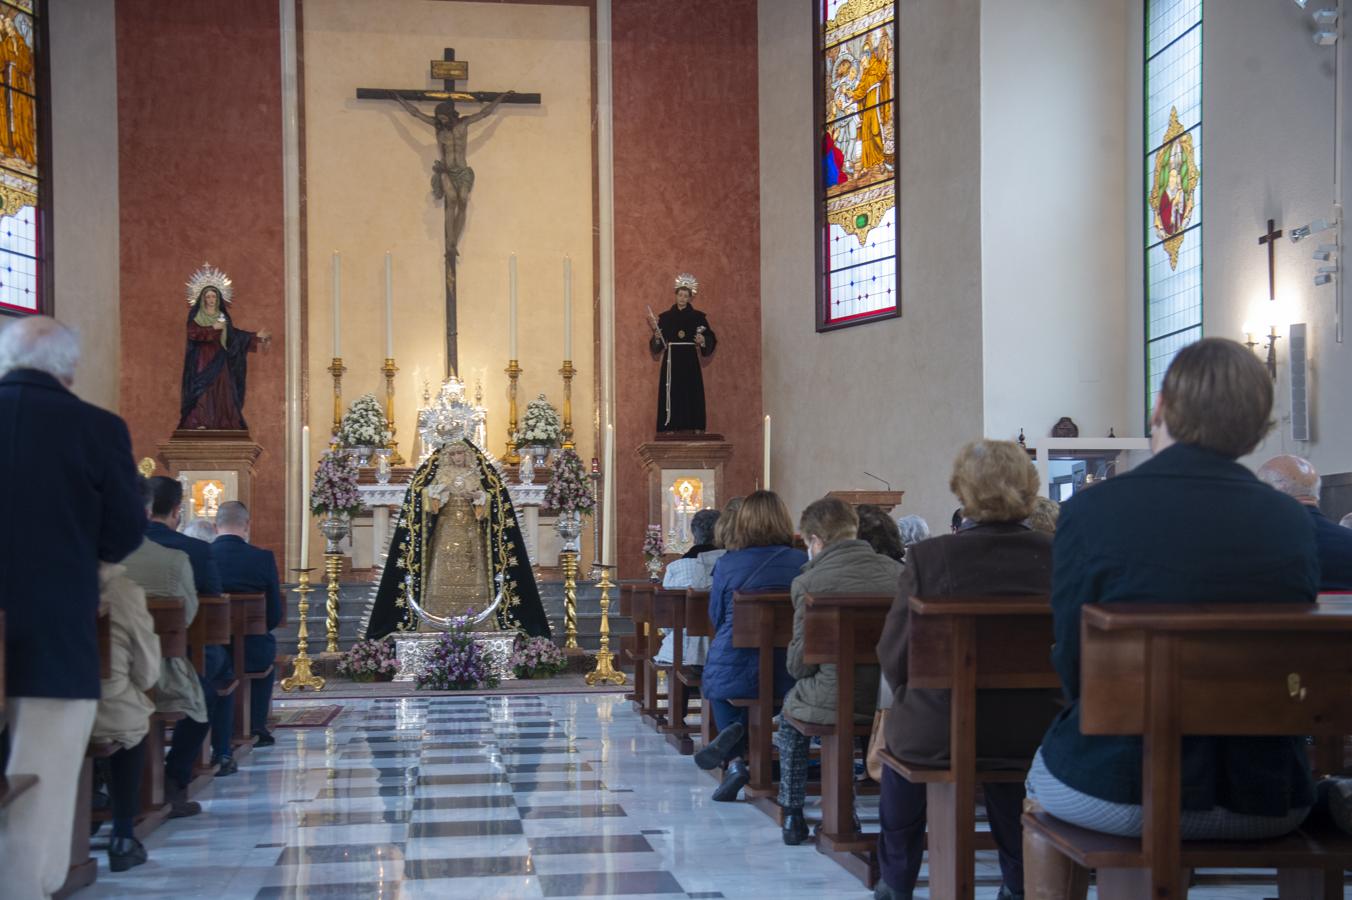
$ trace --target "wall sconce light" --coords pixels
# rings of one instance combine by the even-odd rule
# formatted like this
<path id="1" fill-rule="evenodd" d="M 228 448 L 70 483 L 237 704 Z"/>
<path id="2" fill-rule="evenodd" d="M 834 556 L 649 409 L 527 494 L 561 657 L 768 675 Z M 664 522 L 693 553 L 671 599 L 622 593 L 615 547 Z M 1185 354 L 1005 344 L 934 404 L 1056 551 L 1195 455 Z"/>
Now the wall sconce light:
<path id="1" fill-rule="evenodd" d="M 1277 377 L 1277 362 L 1276 343 L 1280 338 L 1276 324 L 1269 325 L 1269 333 L 1261 338 L 1266 344 L 1265 364 L 1271 379 L 1276 383 Z M 1255 340 L 1251 324 L 1246 323 L 1242 326 L 1246 337 L 1244 343 L 1256 356 L 1260 355 L 1258 349 L 1260 342 Z"/>
<path id="2" fill-rule="evenodd" d="M 1313 38 L 1314 43 L 1319 46 L 1331 46 L 1337 43 L 1338 37 L 1338 33 L 1334 31 L 1321 30 L 1314 33 Z"/>
<path id="3" fill-rule="evenodd" d="M 1338 251 L 1338 245 L 1334 244 L 1320 244 L 1317 249 L 1313 252 L 1312 257 L 1314 260 L 1326 261 L 1330 260 L 1331 256 Z"/>
<path id="4" fill-rule="evenodd" d="M 1331 222 L 1327 219 L 1318 219 L 1307 224 L 1290 229 L 1288 233 L 1291 243 L 1298 243 L 1311 235 L 1320 233 L 1334 227 L 1337 223 L 1336 219 Z"/>
<path id="5" fill-rule="evenodd" d="M 1332 27 L 1338 22 L 1338 12 L 1336 8 L 1327 8 L 1315 11 L 1312 15 L 1314 22 L 1321 27 Z"/>

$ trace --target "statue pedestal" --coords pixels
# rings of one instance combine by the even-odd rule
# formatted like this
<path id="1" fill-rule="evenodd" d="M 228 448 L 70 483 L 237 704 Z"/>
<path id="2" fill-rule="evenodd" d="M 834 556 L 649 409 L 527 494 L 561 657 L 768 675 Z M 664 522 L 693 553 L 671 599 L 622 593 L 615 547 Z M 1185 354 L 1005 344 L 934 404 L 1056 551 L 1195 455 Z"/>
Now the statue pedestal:
<path id="1" fill-rule="evenodd" d="M 185 501 L 185 519 L 206 516 L 214 519 L 216 509 L 222 501 L 239 500 L 252 510 L 254 503 L 255 464 L 263 448 L 251 439 L 248 431 L 200 430 L 175 430 L 168 442 L 159 446 L 158 455 L 170 474 L 185 483 Z"/>
<path id="2" fill-rule="evenodd" d="M 721 434 L 677 438 L 666 436 L 639 445 L 637 451 L 647 475 L 649 504 L 648 523 L 662 526 L 668 557 L 679 556 L 692 546 L 688 529 L 689 520 L 698 509 L 717 508 L 724 499 L 724 468 L 732 454 L 733 444 L 722 441 Z"/>
<path id="3" fill-rule="evenodd" d="M 412 682 L 426 669 L 428 660 L 436 644 L 441 638 L 441 633 L 396 633 L 394 639 L 399 670 L 393 681 L 398 682 Z M 514 673 L 509 664 L 515 638 L 515 632 L 492 631 L 469 633 L 485 658 L 492 660 L 491 667 L 501 681 L 514 679 Z"/>

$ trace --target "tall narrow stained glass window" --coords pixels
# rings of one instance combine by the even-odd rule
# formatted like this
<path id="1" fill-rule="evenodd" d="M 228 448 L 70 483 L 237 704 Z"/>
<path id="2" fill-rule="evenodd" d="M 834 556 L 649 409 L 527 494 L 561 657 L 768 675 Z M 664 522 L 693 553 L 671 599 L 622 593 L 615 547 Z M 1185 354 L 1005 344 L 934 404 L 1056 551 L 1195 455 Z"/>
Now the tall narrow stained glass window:
<path id="1" fill-rule="evenodd" d="M 818 55 L 816 73 L 818 162 L 817 185 L 818 282 L 817 329 L 822 331 L 899 315 L 897 193 L 896 0 L 818 0 Z"/>
<path id="2" fill-rule="evenodd" d="M 1202 70 L 1203 0 L 1147 0 L 1145 7 L 1145 219 L 1145 358 L 1147 417 L 1153 406 L 1165 373 L 1176 352 L 1202 337 Z"/>
<path id="3" fill-rule="evenodd" d="M 39 37 L 41 8 L 32 0 L 0 0 L 0 312 L 37 313 L 46 309 L 42 290 L 44 250 L 42 198 L 45 178 L 39 150 L 40 117 L 39 82 L 41 43 Z"/>

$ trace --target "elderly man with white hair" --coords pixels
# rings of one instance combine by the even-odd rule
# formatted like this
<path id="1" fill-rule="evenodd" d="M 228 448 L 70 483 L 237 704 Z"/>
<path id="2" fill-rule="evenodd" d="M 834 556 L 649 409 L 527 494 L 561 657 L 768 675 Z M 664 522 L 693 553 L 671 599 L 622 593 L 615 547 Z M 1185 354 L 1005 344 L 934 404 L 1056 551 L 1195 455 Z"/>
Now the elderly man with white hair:
<path id="1" fill-rule="evenodd" d="M 1306 507 L 1314 522 L 1317 552 L 1321 570 L 1320 591 L 1352 591 L 1352 531 L 1336 524 L 1321 512 L 1318 505 L 1322 486 L 1321 478 L 1313 465 L 1306 459 L 1293 455 L 1280 455 L 1267 461 L 1257 471 L 1258 478 L 1279 491 L 1293 498 Z"/>
<path id="2" fill-rule="evenodd" d="M 6 776 L 37 775 L 39 783 L 0 812 L 0 865 L 6 898 L 45 898 L 60 889 L 67 875 L 78 779 L 100 696 L 100 665 L 96 623 L 100 592 L 99 563 L 118 563 L 141 543 L 146 524 L 127 427 L 119 417 L 82 401 L 70 391 L 81 350 L 75 333 L 48 317 L 33 316 L 0 328 L 0 486 L 0 607 L 5 613 L 5 689 L 10 748 Z"/>

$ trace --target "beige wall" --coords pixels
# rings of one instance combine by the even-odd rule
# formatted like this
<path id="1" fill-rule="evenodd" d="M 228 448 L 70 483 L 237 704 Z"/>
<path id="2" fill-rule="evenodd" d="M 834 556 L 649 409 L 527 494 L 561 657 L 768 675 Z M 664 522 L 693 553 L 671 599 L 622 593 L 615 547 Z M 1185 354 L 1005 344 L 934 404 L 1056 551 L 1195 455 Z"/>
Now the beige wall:
<path id="1" fill-rule="evenodd" d="M 773 482 L 795 514 L 827 490 L 878 487 L 862 470 L 872 471 L 908 493 L 900 511 L 924 515 L 936 531 L 944 528 L 956 503 L 946 488 L 953 455 L 963 442 L 982 436 L 980 49 L 980 6 L 977 0 L 903 4 L 899 23 L 902 318 L 824 334 L 814 333 L 813 180 L 817 173 L 812 104 L 812 23 L 809 9 L 789 15 L 779 0 L 760 0 L 760 104 L 764 394 L 767 411 L 774 417 Z"/>
<path id="2" fill-rule="evenodd" d="M 120 342 L 119 295 L 118 140 L 114 0 L 67 0 L 49 5 L 52 129 L 53 272 L 56 318 L 80 331 L 83 352 L 74 388 L 82 398 L 110 410 L 118 410 Z"/>
<path id="3" fill-rule="evenodd" d="M 542 92 L 542 106 L 502 106 L 491 118 L 472 127 L 467 157 L 477 176 L 460 250 L 459 281 L 460 374 L 471 389 L 482 374 L 492 452 L 502 453 L 507 419 L 507 257 L 519 254 L 521 405 L 542 391 L 562 405 L 562 259 L 570 254 L 573 266 L 574 419 L 582 458 L 593 456 L 593 255 L 590 22 L 587 8 L 509 4 L 389 0 L 376 6 L 366 0 L 305 0 L 303 18 L 305 181 L 307 228 L 309 422 L 322 439 L 333 422 L 329 366 L 332 348 L 331 253 L 342 253 L 344 402 L 370 391 L 383 398 L 383 256 L 388 248 L 394 256 L 395 354 L 398 364 L 396 421 L 402 454 L 411 456 L 415 409 L 427 380 L 434 391 L 444 372 L 443 211 L 430 192 L 431 163 L 438 157 L 431 130 L 392 103 L 354 100 L 356 87 L 440 87 L 429 80 L 428 63 L 450 45 L 471 67 L 466 89 Z"/>

